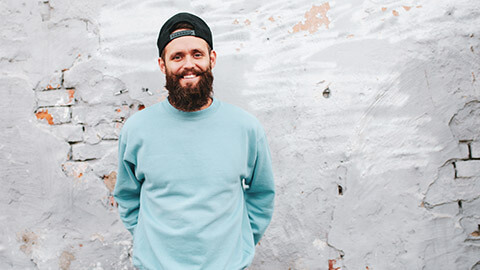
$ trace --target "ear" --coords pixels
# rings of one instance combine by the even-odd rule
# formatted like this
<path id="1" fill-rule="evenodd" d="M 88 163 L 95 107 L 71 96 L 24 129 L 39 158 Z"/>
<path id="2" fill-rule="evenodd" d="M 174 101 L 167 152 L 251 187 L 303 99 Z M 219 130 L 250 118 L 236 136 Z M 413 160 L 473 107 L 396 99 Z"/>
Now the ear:
<path id="1" fill-rule="evenodd" d="M 213 69 L 214 65 L 215 67 L 216 62 L 216 58 L 217 56 L 215 51 L 213 50 L 211 50 L 210 55 L 211 68 Z"/>
<path id="2" fill-rule="evenodd" d="M 165 68 L 165 64 L 164 60 L 160 57 L 158 58 L 158 62 L 161 72 L 162 70 L 162 73 L 166 74 Z"/>

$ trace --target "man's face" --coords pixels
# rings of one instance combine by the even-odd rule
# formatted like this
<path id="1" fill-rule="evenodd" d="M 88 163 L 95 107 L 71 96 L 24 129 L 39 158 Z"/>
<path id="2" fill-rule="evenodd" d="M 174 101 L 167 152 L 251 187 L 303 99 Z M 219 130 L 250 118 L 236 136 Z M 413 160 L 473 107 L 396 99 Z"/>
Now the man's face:
<path id="1" fill-rule="evenodd" d="M 191 111 L 198 110 L 204 105 L 208 104 L 212 90 L 213 77 L 210 70 L 215 66 L 216 60 L 216 53 L 212 50 L 209 54 L 208 45 L 203 39 L 192 36 L 184 36 L 173 40 L 164 48 L 164 60 L 159 57 L 159 64 L 162 71 L 166 76 L 166 87 L 169 92 L 169 100 L 176 108 L 186 111 Z"/>

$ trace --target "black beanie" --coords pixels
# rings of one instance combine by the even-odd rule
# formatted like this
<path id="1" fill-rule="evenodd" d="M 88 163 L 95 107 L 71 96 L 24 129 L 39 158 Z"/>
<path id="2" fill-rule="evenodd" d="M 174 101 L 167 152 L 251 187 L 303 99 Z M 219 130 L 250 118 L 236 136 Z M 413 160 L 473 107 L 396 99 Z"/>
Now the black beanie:
<path id="1" fill-rule="evenodd" d="M 157 42 L 157 46 L 159 51 L 159 55 L 161 56 L 163 50 L 169 42 L 176 38 L 184 36 L 195 36 L 204 39 L 209 45 L 212 50 L 213 48 L 213 43 L 212 34 L 210 29 L 206 23 L 202 19 L 195 15 L 188 13 L 178 13 L 166 21 L 162 27 L 159 34 Z M 180 31 L 170 34 L 175 30 L 174 27 L 175 25 L 182 22 L 190 23 L 193 27 L 193 30 L 188 30 Z"/>

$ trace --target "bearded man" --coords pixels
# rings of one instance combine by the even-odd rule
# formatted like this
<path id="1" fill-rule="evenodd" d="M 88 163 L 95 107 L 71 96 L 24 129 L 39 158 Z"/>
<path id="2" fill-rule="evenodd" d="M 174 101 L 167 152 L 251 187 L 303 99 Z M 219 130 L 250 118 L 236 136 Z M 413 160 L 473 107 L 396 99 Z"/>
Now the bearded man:
<path id="1" fill-rule="evenodd" d="M 223 102 L 213 97 L 212 87 L 213 79 L 212 70 L 215 66 L 217 54 L 213 49 L 212 35 L 209 26 L 200 18 L 190 13 L 179 13 L 167 20 L 160 31 L 157 43 L 160 57 L 158 61 L 161 70 L 166 76 L 166 88 L 169 93 L 168 99 L 138 112 L 129 118 L 122 129 L 119 141 L 119 163 L 117 181 L 114 193 L 121 219 L 133 236 L 133 264 L 140 269 L 193 270 L 197 269 L 228 270 L 245 269 L 253 260 L 256 245 L 264 233 L 272 217 L 274 198 L 274 186 L 271 159 L 264 130 L 256 118 L 238 107 Z"/>

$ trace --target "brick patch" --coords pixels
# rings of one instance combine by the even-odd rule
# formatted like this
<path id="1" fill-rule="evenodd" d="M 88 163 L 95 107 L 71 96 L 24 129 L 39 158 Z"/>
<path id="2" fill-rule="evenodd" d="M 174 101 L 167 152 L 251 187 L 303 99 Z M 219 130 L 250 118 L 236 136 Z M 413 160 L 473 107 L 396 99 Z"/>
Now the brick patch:
<path id="1" fill-rule="evenodd" d="M 456 177 L 458 178 L 479 177 L 480 177 L 480 160 L 467 160 L 463 161 L 457 161 L 456 164 Z"/>
<path id="2" fill-rule="evenodd" d="M 82 64 L 81 68 L 64 69 L 42 79 L 34 88 L 36 103 L 34 114 L 38 121 L 49 125 L 49 131 L 71 145 L 71 151 L 65 154 L 66 160 L 62 165 L 62 169 L 66 176 L 75 179 L 81 179 L 85 177 L 95 177 L 104 182 L 111 196 L 116 180 L 116 162 L 117 141 L 124 122 L 130 115 L 144 108 L 143 104 L 134 101 L 124 95 L 115 95 L 116 89 L 124 88 L 123 82 L 115 78 L 107 76 Z M 89 81 L 85 84 L 85 74 L 90 74 Z M 94 104 L 87 102 L 91 100 L 95 100 Z M 112 200 L 111 205 L 116 205 Z"/>

